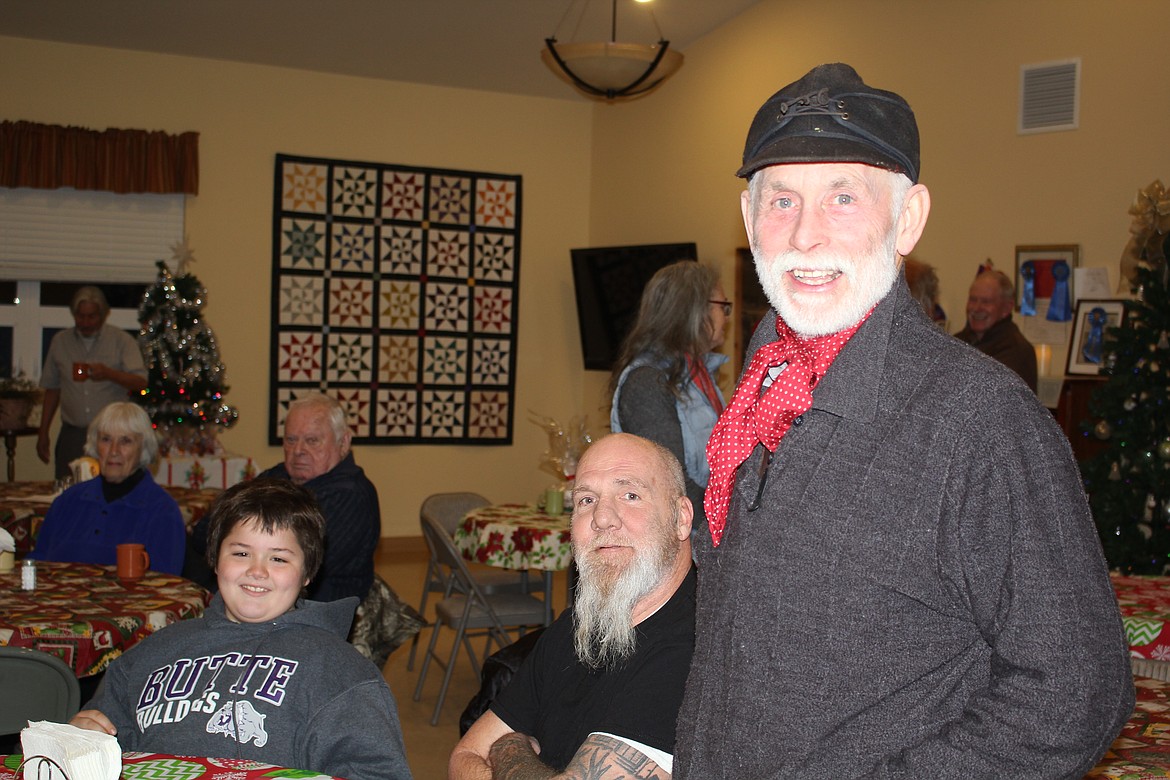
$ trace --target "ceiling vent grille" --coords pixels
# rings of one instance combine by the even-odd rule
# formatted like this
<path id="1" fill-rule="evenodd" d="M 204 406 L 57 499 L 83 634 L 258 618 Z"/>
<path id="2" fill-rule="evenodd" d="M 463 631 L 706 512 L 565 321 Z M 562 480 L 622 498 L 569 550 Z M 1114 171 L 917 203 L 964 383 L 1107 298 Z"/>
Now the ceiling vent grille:
<path id="1" fill-rule="evenodd" d="M 1077 129 L 1079 120 L 1079 102 L 1080 58 L 1021 66 L 1019 132 L 1023 134 Z"/>

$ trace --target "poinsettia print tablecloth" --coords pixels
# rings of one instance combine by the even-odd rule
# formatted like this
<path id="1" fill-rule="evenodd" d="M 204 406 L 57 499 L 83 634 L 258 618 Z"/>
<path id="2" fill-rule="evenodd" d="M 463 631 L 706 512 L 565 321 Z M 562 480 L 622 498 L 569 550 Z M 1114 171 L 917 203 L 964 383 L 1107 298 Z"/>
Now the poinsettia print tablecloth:
<path id="1" fill-rule="evenodd" d="M 569 514 L 550 516 L 535 507 L 527 505 L 501 504 L 474 509 L 466 515 L 454 535 L 455 544 L 467 560 L 509 569 L 555 571 L 567 568 L 572 560 Z"/>

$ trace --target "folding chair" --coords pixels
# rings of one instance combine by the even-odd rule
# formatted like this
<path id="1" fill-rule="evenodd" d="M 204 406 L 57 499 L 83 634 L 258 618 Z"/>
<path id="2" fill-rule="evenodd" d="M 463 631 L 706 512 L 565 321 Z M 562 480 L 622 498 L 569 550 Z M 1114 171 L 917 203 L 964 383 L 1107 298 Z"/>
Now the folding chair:
<path id="1" fill-rule="evenodd" d="M 490 501 L 481 495 L 473 492 L 449 492 L 429 495 L 420 506 L 420 521 L 428 519 L 438 524 L 448 537 L 453 537 L 460 521 L 470 510 L 490 505 Z M 527 572 L 511 571 L 499 568 L 486 570 L 477 569 L 472 575 L 483 591 L 488 594 L 503 593 L 530 593 L 544 590 L 544 581 L 538 578 L 529 579 Z M 418 613 L 425 618 L 430 593 L 447 593 L 449 577 L 441 575 L 441 568 L 432 549 L 424 580 Z M 412 637 L 406 670 L 412 670 L 421 633 Z"/>
<path id="2" fill-rule="evenodd" d="M 507 631 L 514 627 L 521 636 L 526 628 L 544 625 L 545 605 L 541 600 L 524 593 L 486 593 L 471 575 L 452 539 L 434 519 L 423 516 L 420 520 L 424 537 L 448 583 L 442 600 L 435 605 L 436 619 L 413 697 L 416 702 L 420 700 L 429 665 L 432 658 L 445 672 L 431 722 L 436 726 L 461 646 L 466 649 L 472 668 L 478 677 L 481 665 L 471 644 L 471 638 L 485 637 L 484 658 L 490 654 L 493 643 L 502 648 L 514 640 Z M 454 631 L 451 653 L 445 661 L 435 651 L 439 633 L 445 624 Z"/>
<path id="3" fill-rule="evenodd" d="M 80 710 L 79 682 L 72 669 L 59 658 L 48 653 L 21 647 L 0 646 L 0 689 L 3 693 L 3 705 L 0 709 L 0 735 L 17 734 L 31 721 L 43 720 L 64 724 Z"/>

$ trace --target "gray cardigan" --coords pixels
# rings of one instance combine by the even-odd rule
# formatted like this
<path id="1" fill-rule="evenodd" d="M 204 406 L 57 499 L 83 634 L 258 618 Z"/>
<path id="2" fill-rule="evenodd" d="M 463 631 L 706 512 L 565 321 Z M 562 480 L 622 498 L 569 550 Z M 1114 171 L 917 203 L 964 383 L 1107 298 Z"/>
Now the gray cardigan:
<path id="1" fill-rule="evenodd" d="M 678 725 L 675 778 L 702 780 L 725 778 L 1080 778 L 1100 758 L 1132 711 L 1134 696 L 1127 647 L 1105 564 L 1070 447 L 1049 413 L 1013 372 L 934 327 L 899 281 L 841 353 L 814 393 L 814 405 L 783 438 L 767 474 L 760 510 L 746 509 L 759 488 L 760 447 L 740 469 L 725 536 L 716 550 L 707 538 L 698 545 L 699 585 L 696 652 Z M 775 336 L 773 312 L 757 332 L 748 355 Z"/>

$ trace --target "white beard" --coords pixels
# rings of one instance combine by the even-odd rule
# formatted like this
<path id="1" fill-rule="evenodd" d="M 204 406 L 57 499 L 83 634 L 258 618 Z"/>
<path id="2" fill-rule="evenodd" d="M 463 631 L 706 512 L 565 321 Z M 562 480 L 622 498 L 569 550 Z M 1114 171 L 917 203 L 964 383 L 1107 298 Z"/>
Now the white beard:
<path id="1" fill-rule="evenodd" d="M 574 555 L 579 571 L 579 576 L 574 603 L 575 650 L 579 661 L 593 668 L 612 668 L 630 657 L 636 649 L 636 629 L 632 621 L 633 611 L 638 602 L 656 588 L 669 573 L 681 543 L 671 534 L 669 525 L 663 532 L 650 540 L 650 548 L 638 547 L 631 562 L 621 571 L 616 571 L 604 562 L 598 562 L 596 552 L 579 550 L 574 544 Z M 610 536 L 604 542 L 630 542 Z M 597 537 L 592 543 L 601 545 L 603 537 Z"/>
<path id="2" fill-rule="evenodd" d="M 896 251 L 896 228 L 892 226 L 886 235 L 859 257 L 850 257 L 828 252 L 807 255 L 792 249 L 769 256 L 763 254 L 754 241 L 752 247 L 757 273 L 766 296 L 783 320 L 799 335 L 808 338 L 840 332 L 859 322 L 873 306 L 887 295 L 898 276 L 899 266 Z M 793 293 L 785 278 L 792 269 L 820 270 L 842 274 L 833 284 L 847 283 L 849 287 L 838 294 L 822 295 Z"/>

